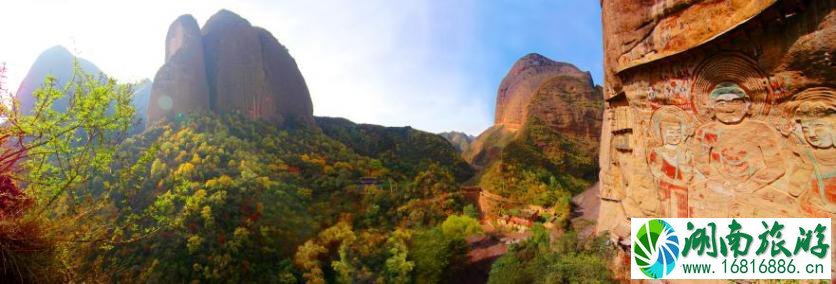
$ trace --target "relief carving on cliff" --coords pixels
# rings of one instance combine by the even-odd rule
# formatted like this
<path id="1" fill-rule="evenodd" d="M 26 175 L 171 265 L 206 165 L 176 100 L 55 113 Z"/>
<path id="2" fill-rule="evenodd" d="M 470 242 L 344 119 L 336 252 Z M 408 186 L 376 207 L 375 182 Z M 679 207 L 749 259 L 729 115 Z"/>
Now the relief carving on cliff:
<path id="1" fill-rule="evenodd" d="M 713 98 L 709 95 L 719 83 L 730 82 L 737 84 L 741 89 L 745 90 L 745 94 L 749 101 L 748 116 L 755 119 L 762 120 L 768 115 L 775 100 L 773 88 L 767 75 L 759 68 L 754 60 L 740 53 L 720 53 L 705 60 L 697 66 L 692 79 L 691 94 L 691 103 L 699 120 L 704 123 L 713 120 Z"/>
<path id="2" fill-rule="evenodd" d="M 833 218 L 836 211 L 836 93 L 832 60 L 836 39 L 836 7 L 831 0 L 789 1 L 604 0 L 602 4 L 605 56 L 607 116 L 604 124 L 612 128 L 602 133 L 601 160 L 602 210 L 598 219 L 598 232 L 609 232 L 614 241 L 621 241 L 630 234 L 620 227 L 636 217 L 804 217 Z M 621 194 L 619 199 L 607 199 L 602 193 L 614 190 Z"/>
<path id="3" fill-rule="evenodd" d="M 786 103 L 784 115 L 790 122 L 789 126 L 788 139 L 795 141 L 793 151 L 797 159 L 797 166 L 790 180 L 791 188 L 798 188 L 799 201 L 802 211 L 809 216 L 818 217 L 831 217 L 836 211 L 836 153 L 834 149 L 836 142 L 836 133 L 832 130 L 836 122 L 836 91 L 830 88 L 817 87 L 805 90 L 795 95 L 790 103 Z"/>
<path id="4" fill-rule="evenodd" d="M 693 133 L 693 124 L 688 114 L 676 106 L 664 106 L 654 111 L 651 117 L 651 130 L 654 140 L 647 152 L 647 162 L 655 181 L 661 208 L 659 213 L 663 216 L 676 217 L 688 217 L 688 188 L 694 174 L 693 161 L 693 155 L 687 146 L 686 142 Z"/>
<path id="5" fill-rule="evenodd" d="M 836 154 L 832 126 L 836 117 L 836 96 L 831 88 L 812 88 L 795 95 L 791 102 L 784 103 L 782 114 L 770 113 L 775 100 L 772 96 L 774 85 L 748 58 L 738 54 L 723 54 L 708 59 L 697 67 L 692 79 L 682 78 L 682 73 L 670 75 L 650 86 L 668 85 L 672 88 L 647 88 L 652 112 L 647 126 L 637 125 L 635 119 L 624 114 L 638 112 L 630 107 L 619 107 L 612 110 L 613 131 L 610 157 L 612 181 L 608 185 L 622 196 L 628 216 L 653 215 L 672 217 L 689 217 L 828 216 L 836 211 Z M 642 178 L 630 173 L 645 166 L 651 177 L 658 202 L 656 210 L 648 209 L 654 204 L 640 201 L 646 200 Z M 681 100 L 684 82 L 692 82 L 690 98 L 686 101 Z M 631 162 L 633 154 L 644 155 L 646 163 Z M 633 131 L 646 134 L 649 139 L 631 138 Z M 647 139 L 646 149 L 639 144 Z M 784 125 L 767 121 L 784 121 Z"/>
<path id="6" fill-rule="evenodd" d="M 780 134 L 766 123 L 751 117 L 752 99 L 739 84 L 731 82 L 723 82 L 716 85 L 708 96 L 710 113 L 712 120 L 699 127 L 696 132 L 694 146 L 696 167 L 706 179 L 695 185 L 693 195 L 704 201 L 692 209 L 697 216 L 786 216 L 787 211 L 784 205 L 793 203 L 789 194 L 770 185 L 784 175 L 787 169 Z"/>
<path id="7" fill-rule="evenodd" d="M 790 131 L 779 132 L 770 114 L 774 102 L 773 85 L 752 60 L 740 54 L 727 53 L 711 57 L 695 68 L 691 78 L 683 78 L 691 73 L 687 70 L 645 78 L 652 81 L 646 95 L 633 95 L 647 98 L 653 113 L 648 116 L 649 125 L 632 125 L 631 132 L 645 133 L 647 138 L 633 139 L 632 144 L 648 144 L 630 146 L 628 151 L 645 157 L 646 163 L 632 163 L 619 142 L 619 131 L 613 131 L 612 158 L 614 169 L 621 172 L 618 176 L 634 185 L 617 184 L 626 188 L 625 210 L 647 215 L 674 217 L 800 216 L 802 210 L 786 204 L 799 204 L 795 197 L 803 194 L 789 183 L 821 186 L 821 190 L 808 189 L 803 196 L 815 196 L 812 191 L 821 193 L 818 199 L 805 197 L 804 212 L 830 211 L 829 203 L 812 203 L 817 200 L 827 201 L 829 171 L 832 152 L 832 142 L 821 137 L 829 130 L 826 110 L 807 111 L 807 109 L 823 109 L 822 97 L 832 100 L 832 92 L 823 95 L 821 89 L 816 89 L 819 95 L 798 95 L 793 110 L 786 110 L 783 119 L 794 123 L 796 140 L 805 141 L 801 123 L 803 117 L 812 141 L 821 144 L 819 148 L 797 142 L 796 156 L 802 161 L 794 162 L 785 137 Z M 651 203 L 637 204 L 646 199 L 641 176 L 630 174 L 645 166 L 652 179 L 658 208 L 652 211 L 647 208 Z M 823 147 L 818 156 L 809 154 Z M 684 101 L 682 93 L 689 91 L 689 97 Z M 779 181 L 785 176 L 792 176 L 789 181 Z M 811 102 L 811 97 L 820 97 L 819 101 Z M 813 113 L 823 118 L 813 120 Z"/>

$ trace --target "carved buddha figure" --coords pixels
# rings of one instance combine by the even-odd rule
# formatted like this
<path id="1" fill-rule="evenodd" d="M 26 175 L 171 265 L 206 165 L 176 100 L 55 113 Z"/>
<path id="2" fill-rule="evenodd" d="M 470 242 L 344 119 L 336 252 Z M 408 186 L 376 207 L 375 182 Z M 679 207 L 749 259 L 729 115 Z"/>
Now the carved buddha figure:
<path id="1" fill-rule="evenodd" d="M 828 217 L 836 212 L 836 145 L 836 133 L 832 130 L 836 122 L 836 100 L 831 92 L 813 92 L 804 92 L 796 97 L 793 103 L 789 104 L 792 112 L 793 118 L 807 146 L 797 152 L 805 162 L 802 169 L 808 172 L 800 177 L 804 180 L 798 183 L 802 188 L 806 188 L 800 198 L 802 209 L 809 214 L 818 217 Z"/>
<path id="2" fill-rule="evenodd" d="M 782 153 L 779 133 L 767 124 L 748 117 L 751 101 L 745 90 L 735 83 L 725 82 L 716 85 L 709 95 L 709 106 L 712 112 L 712 120 L 696 130 L 694 156 L 695 166 L 705 177 L 705 182 L 700 185 L 700 196 L 717 208 L 706 208 L 708 211 L 722 209 L 723 214 L 751 217 L 771 215 L 784 216 L 787 210 L 779 209 L 770 213 L 770 207 L 763 205 L 791 202 L 789 195 L 768 185 L 784 175 L 786 170 Z M 762 190 L 766 187 L 770 190 Z"/>
<path id="3" fill-rule="evenodd" d="M 693 177 L 693 158 L 685 143 L 692 132 L 691 123 L 686 113 L 677 107 L 671 106 L 664 106 L 654 112 L 651 118 L 653 134 L 661 145 L 649 148 L 647 161 L 655 180 L 661 203 L 661 215 L 671 217 L 688 217 L 688 184 Z"/>
<path id="4" fill-rule="evenodd" d="M 719 83 L 709 95 L 714 120 L 705 124 L 697 130 L 695 138 L 698 147 L 695 156 L 697 168 L 709 179 L 720 183 L 713 186 L 719 186 L 721 190 L 740 192 L 752 192 L 760 189 L 779 178 L 785 173 L 784 162 L 780 154 L 780 142 L 778 133 L 765 123 L 748 118 L 748 112 L 752 101 L 742 88 L 735 83 Z"/>

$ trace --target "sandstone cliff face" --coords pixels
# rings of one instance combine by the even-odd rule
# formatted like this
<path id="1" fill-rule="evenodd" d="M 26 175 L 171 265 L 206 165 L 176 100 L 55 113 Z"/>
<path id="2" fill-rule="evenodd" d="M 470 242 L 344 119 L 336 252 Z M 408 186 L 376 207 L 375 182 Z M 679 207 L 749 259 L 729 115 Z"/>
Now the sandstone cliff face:
<path id="1" fill-rule="evenodd" d="M 295 61 L 288 52 L 287 48 L 280 44 L 274 36 L 268 31 L 261 28 L 256 28 L 259 34 L 265 67 L 265 75 L 268 80 L 267 88 L 277 97 L 279 110 L 284 114 L 286 120 L 292 120 L 297 123 L 301 123 L 310 125 L 314 124 L 312 103 L 308 89 L 304 79 Z"/>
<path id="2" fill-rule="evenodd" d="M 601 95 L 601 87 L 594 86 L 591 77 L 588 73 L 580 74 L 570 73 L 569 75 L 561 74 L 544 81 L 534 93 L 527 107 L 527 112 L 529 116 L 537 118 L 555 131 L 590 141 L 597 142 L 600 134 L 603 106 Z"/>
<path id="3" fill-rule="evenodd" d="M 504 147 L 532 128 L 542 126 L 555 133 L 568 138 L 587 141 L 591 144 L 597 144 L 601 127 L 602 109 L 601 88 L 594 86 L 590 73 L 581 71 L 571 64 L 554 61 L 538 54 L 530 54 L 523 57 L 516 62 L 503 80 L 498 91 L 495 125 L 485 131 L 476 138 L 464 153 L 465 159 L 478 168 L 483 167 L 499 157 Z M 559 151 L 552 141 L 534 141 L 544 151 Z M 578 151 L 597 151 L 597 146 L 590 148 Z"/>
<path id="4" fill-rule="evenodd" d="M 210 82 L 210 96 L 215 110 L 219 112 L 240 112 L 251 118 L 260 118 L 271 121 L 282 122 L 283 118 L 279 112 L 276 97 L 268 90 L 264 63 L 258 31 L 252 27 L 248 21 L 229 11 L 222 10 L 210 18 L 202 29 L 207 65 L 206 71 Z"/>
<path id="5" fill-rule="evenodd" d="M 209 109 L 218 112 L 240 113 L 250 118 L 270 121 L 280 125 L 290 124 L 308 126 L 314 126 L 312 104 L 307 87 L 297 65 L 286 49 L 266 30 L 253 26 L 246 20 L 234 13 L 226 10 L 221 10 L 210 18 L 202 29 L 198 29 L 196 22 L 191 16 L 182 16 L 170 28 L 166 46 L 166 63 L 160 70 L 155 81 L 155 91 L 151 102 L 158 105 L 154 115 L 149 112 L 152 121 L 194 110 Z"/>
<path id="6" fill-rule="evenodd" d="M 502 81 L 498 93 L 496 105 L 495 124 L 499 124 L 504 125 L 510 129 L 519 129 L 526 121 L 528 114 L 528 106 L 534 93 L 544 81 L 558 75 L 562 76 L 582 78 L 589 78 L 589 74 L 581 71 L 571 64 L 556 62 L 536 53 L 532 53 L 521 58 L 514 64 Z"/>
<path id="7" fill-rule="evenodd" d="M 147 109 L 149 122 L 157 121 L 165 117 L 171 118 L 187 114 L 188 112 L 200 110 L 208 110 L 210 106 L 209 97 L 209 91 L 206 74 L 206 66 L 204 60 L 204 49 L 199 28 L 195 19 L 190 15 L 183 15 L 173 22 L 169 28 L 166 40 L 166 62 L 158 71 L 153 82 L 150 101 Z"/>
<path id="8" fill-rule="evenodd" d="M 628 242 L 630 217 L 833 217 L 836 212 L 836 181 L 829 173 L 836 171 L 836 150 L 833 138 L 833 122 L 836 117 L 836 98 L 833 84 L 836 71 L 831 58 L 836 46 L 836 17 L 833 0 L 793 1 L 743 1 L 657 0 L 653 1 L 603 0 L 602 7 L 604 33 L 606 85 L 603 95 L 607 102 L 601 140 L 601 207 L 597 231 L 611 233 L 613 239 Z M 722 101 L 740 101 L 735 108 L 724 107 Z M 826 125 L 812 131 L 812 125 Z"/>

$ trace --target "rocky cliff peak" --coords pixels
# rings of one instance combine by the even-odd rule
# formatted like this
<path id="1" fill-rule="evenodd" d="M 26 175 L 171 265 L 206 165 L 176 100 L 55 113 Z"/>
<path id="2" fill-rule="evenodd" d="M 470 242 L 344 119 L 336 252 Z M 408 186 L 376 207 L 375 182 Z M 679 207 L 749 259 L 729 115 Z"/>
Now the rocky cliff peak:
<path id="1" fill-rule="evenodd" d="M 196 109 L 205 108 L 218 112 L 240 113 L 250 118 L 271 121 L 279 125 L 292 124 L 314 126 L 312 104 L 308 89 L 295 61 L 284 46 L 268 31 L 252 25 L 244 18 L 228 10 L 221 10 L 209 18 L 201 30 L 192 16 L 184 15 L 177 19 L 170 28 L 166 43 L 166 64 L 159 70 L 155 83 L 160 82 L 160 93 L 172 98 L 173 104 L 182 105 L 182 109 L 169 107 L 168 115 Z M 159 115 L 149 119 L 160 119 Z M 183 101 L 176 101 L 175 96 Z"/>
<path id="2" fill-rule="evenodd" d="M 195 19 L 190 15 L 184 15 L 177 18 L 170 26 L 166 38 L 166 60 L 155 76 L 148 108 L 148 122 L 154 122 L 166 117 L 170 118 L 183 115 L 192 111 L 209 109 L 209 91 L 206 73 L 206 67 L 204 59 L 204 50 L 201 33 Z"/>
<path id="3" fill-rule="evenodd" d="M 531 53 L 519 59 L 513 66 L 503 80 L 498 91 L 495 124 L 477 137 L 463 153 L 464 158 L 477 168 L 482 168 L 498 158 L 503 149 L 509 144 L 522 140 L 529 140 L 544 152 L 560 152 L 559 142 L 553 138 L 558 136 L 576 141 L 580 144 L 597 145 L 600 133 L 603 109 L 602 88 L 594 85 L 590 72 L 584 72 L 571 64 L 554 61 L 539 54 Z M 576 150 L 588 156 L 597 151 L 596 147 Z"/>
<path id="4" fill-rule="evenodd" d="M 528 106 L 532 96 L 544 81 L 559 76 L 569 77 L 588 82 L 589 88 L 594 88 L 589 72 L 583 72 L 572 64 L 554 61 L 537 53 L 531 53 L 522 57 L 515 63 L 501 82 L 497 97 L 495 120 L 495 124 L 506 126 L 510 130 L 517 130 L 526 122 Z"/>
<path id="5" fill-rule="evenodd" d="M 174 54 L 186 45 L 197 44 L 201 39 L 200 28 L 195 18 L 188 13 L 177 18 L 170 26 L 166 38 L 165 59 L 167 63 Z"/>

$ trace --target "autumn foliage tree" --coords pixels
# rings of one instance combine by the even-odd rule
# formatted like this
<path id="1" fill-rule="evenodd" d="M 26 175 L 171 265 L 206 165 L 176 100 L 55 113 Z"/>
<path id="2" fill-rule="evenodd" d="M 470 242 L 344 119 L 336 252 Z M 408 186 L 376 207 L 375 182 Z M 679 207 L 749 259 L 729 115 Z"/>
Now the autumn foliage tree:
<path id="1" fill-rule="evenodd" d="M 0 277 L 22 281 L 55 280 L 62 277 L 55 258 L 62 242 L 85 240 L 79 234 L 90 234 L 83 226 L 72 227 L 74 232 L 63 230 L 71 227 L 63 226 L 96 214 L 96 209 L 81 205 L 93 203 L 92 194 L 83 187 L 96 172 L 105 171 L 110 163 L 114 149 L 131 124 L 134 110 L 130 102 L 130 86 L 120 85 L 114 80 L 85 73 L 76 65 L 73 76 L 66 85 L 58 86 L 54 77 L 47 77 L 42 86 L 34 92 L 35 106 L 31 112 L 22 113 L 19 102 L 14 100 L 0 80 L 0 94 L 11 102 L 0 104 L 0 116 L 4 120 L 0 127 L 0 215 L 0 259 L 3 263 Z M 54 108 L 55 102 L 66 97 L 68 102 L 67 109 L 59 111 Z M 0 78 L 5 78 L 6 68 L 1 67 Z"/>

